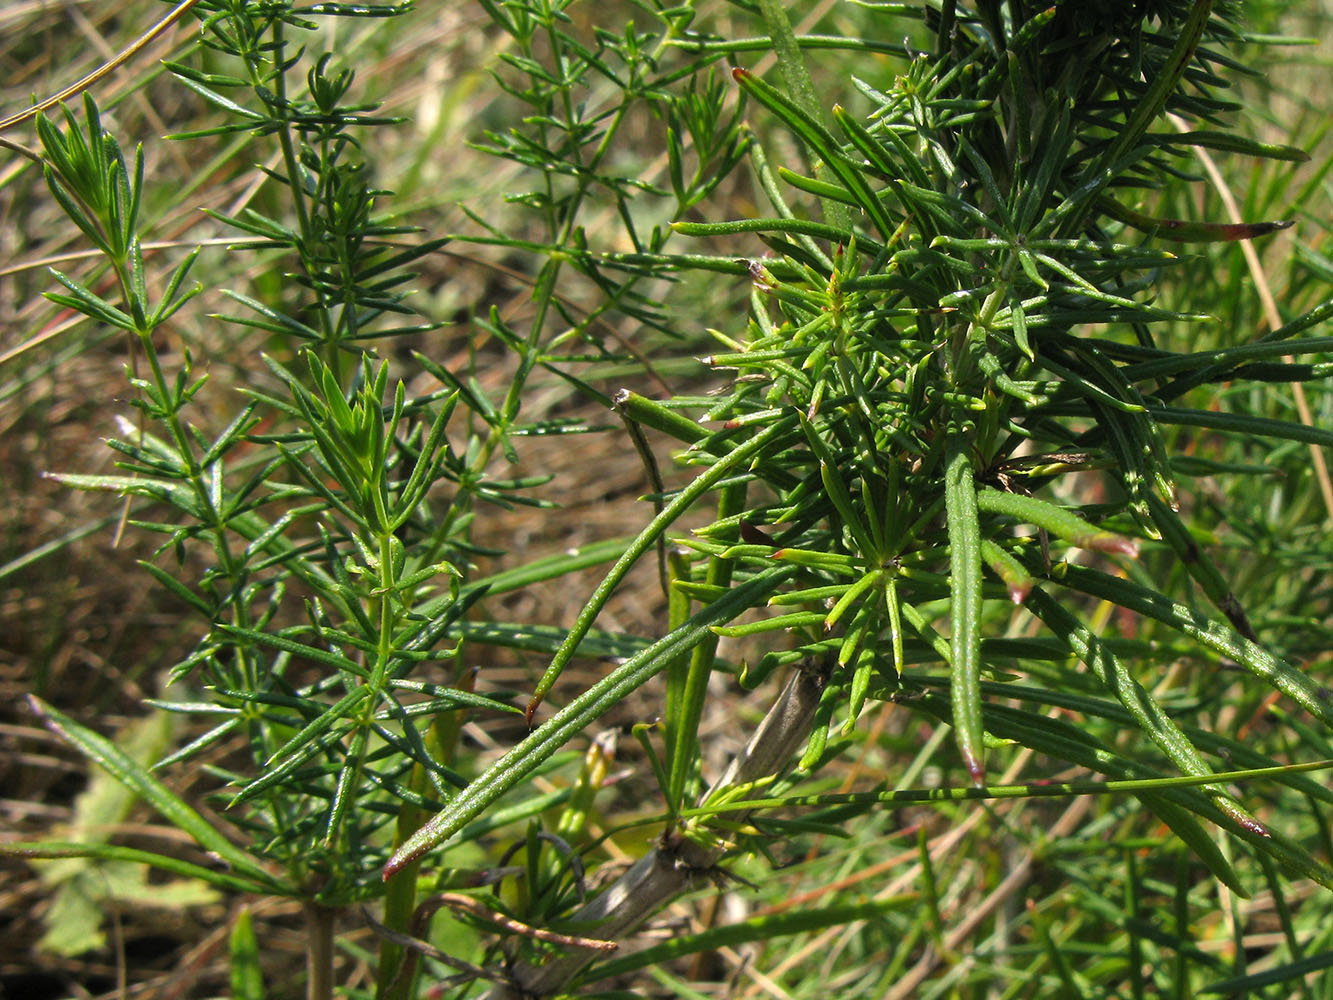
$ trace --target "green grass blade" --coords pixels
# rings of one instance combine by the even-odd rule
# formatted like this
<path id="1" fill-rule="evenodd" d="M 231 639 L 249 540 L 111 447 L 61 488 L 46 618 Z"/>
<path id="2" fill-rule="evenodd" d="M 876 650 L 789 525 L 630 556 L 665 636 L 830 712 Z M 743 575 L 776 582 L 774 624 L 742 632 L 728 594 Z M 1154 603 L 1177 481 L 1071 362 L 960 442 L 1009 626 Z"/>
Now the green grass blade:
<path id="1" fill-rule="evenodd" d="M 769 941 L 799 933 L 807 933 L 844 925 L 857 921 L 882 919 L 885 914 L 918 903 L 918 895 L 910 894 L 867 902 L 833 906 L 810 910 L 797 910 L 757 917 L 739 923 L 711 928 L 703 932 L 676 937 L 657 945 L 595 966 L 580 978 L 583 983 L 621 976 L 639 969 L 664 963 L 687 955 L 759 941 Z"/>
<path id="2" fill-rule="evenodd" d="M 249 908 L 242 908 L 237 914 L 229 938 L 230 984 L 232 1000 L 264 1000 L 263 976 L 259 958 L 260 953 Z"/>
<path id="3" fill-rule="evenodd" d="M 61 841 L 19 841 L 0 844 L 0 856 L 24 859 L 45 860 L 68 858 L 87 858 L 106 861 L 123 861 L 147 865 L 185 878 L 196 879 L 226 890 L 251 894 L 271 895 L 282 890 L 270 879 L 248 878 L 206 867 L 176 858 L 139 849 L 103 843 L 73 843 Z"/>
<path id="4" fill-rule="evenodd" d="M 1216 982 L 1203 988 L 1202 992 L 1206 994 L 1223 994 L 1239 997 L 1249 996 L 1255 990 L 1305 977 L 1309 974 L 1333 967 L 1333 951 L 1327 951 L 1304 959 L 1261 972 Z"/>
<path id="5" fill-rule="evenodd" d="M 45 721 L 50 729 L 75 746 L 86 756 L 151 805 L 174 826 L 194 839 L 200 846 L 221 858 L 235 870 L 265 885 L 273 885 L 272 878 L 252 856 L 234 844 L 192 807 L 168 788 L 147 769 L 135 762 L 103 736 L 79 724 L 34 696 L 28 696 L 34 712 Z"/>

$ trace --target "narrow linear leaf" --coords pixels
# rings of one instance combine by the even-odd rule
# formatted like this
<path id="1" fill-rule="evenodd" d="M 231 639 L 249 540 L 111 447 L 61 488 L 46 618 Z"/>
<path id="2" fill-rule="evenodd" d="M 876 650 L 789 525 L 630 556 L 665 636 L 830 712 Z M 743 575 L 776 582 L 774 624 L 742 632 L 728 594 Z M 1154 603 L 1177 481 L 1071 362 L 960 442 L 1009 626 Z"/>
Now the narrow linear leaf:
<path id="1" fill-rule="evenodd" d="M 686 955 L 758 941 L 770 941 L 793 934 L 807 933 L 860 921 L 880 919 L 888 912 L 916 904 L 920 898 L 914 893 L 867 902 L 805 910 L 796 910 L 753 918 L 743 922 L 710 929 L 701 933 L 679 936 L 655 946 L 596 965 L 580 978 L 581 984 L 621 976 L 642 968 L 658 965 Z"/>
<path id="2" fill-rule="evenodd" d="M 977 491 L 976 500 L 979 511 L 1005 515 L 1034 525 L 1080 548 L 1123 554 L 1132 557 L 1137 555 L 1138 547 L 1133 540 L 1120 535 L 1099 530 L 1069 510 L 1031 496 L 990 489 Z"/>
<path id="3" fill-rule="evenodd" d="M 1039 588 L 1028 596 L 1028 607 L 1051 628 L 1092 671 L 1131 714 L 1139 725 L 1176 766 L 1189 775 L 1208 776 L 1211 771 L 1196 748 L 1180 728 L 1130 673 L 1121 660 L 1094 635 L 1090 629 Z M 1219 784 L 1205 787 L 1218 806 L 1238 823 L 1262 835 L 1267 835 L 1266 829 L 1251 815 Z"/>
<path id="4" fill-rule="evenodd" d="M 572 657 L 608 599 L 632 566 L 655 544 L 658 537 L 702 496 L 733 471 L 760 455 L 777 440 L 789 432 L 796 423 L 795 415 L 776 422 L 750 440 L 719 459 L 672 500 L 631 543 L 590 597 L 538 684 L 529 702 L 527 713 L 529 721 L 542 700 Z"/>
<path id="5" fill-rule="evenodd" d="M 986 785 L 979 787 L 952 787 L 906 788 L 875 792 L 782 795 L 766 798 L 736 798 L 683 810 L 680 816 L 687 818 L 769 809 L 806 808 L 824 808 L 846 805 L 882 804 L 899 805 L 915 803 L 974 801 L 1031 798 L 1058 798 L 1090 795 L 1137 794 L 1203 786 L 1218 781 L 1230 782 L 1283 778 L 1296 774 L 1320 770 L 1333 770 L 1333 760 L 1318 760 L 1299 764 L 1237 770 L 1199 775 L 1061 782 L 1047 781 L 1018 785 Z"/>
<path id="6" fill-rule="evenodd" d="M 955 730 L 960 755 L 974 782 L 979 785 L 984 781 L 984 760 L 980 682 L 981 662 L 981 539 L 970 445 L 965 435 L 954 429 L 948 448 L 945 473 L 945 501 L 950 554 L 951 638 L 951 683 Z"/>
<path id="7" fill-rule="evenodd" d="M 0 842 L 0 856 L 34 860 L 41 859 L 85 858 L 108 861 L 121 861 L 142 864 L 186 878 L 196 879 L 226 890 L 253 894 L 272 895 L 279 890 L 272 880 L 252 879 L 198 865 L 184 860 L 139 849 L 103 843 L 73 843 L 61 841 Z"/>
<path id="8" fill-rule="evenodd" d="M 1327 725 L 1333 726 L 1333 692 L 1317 683 L 1302 671 L 1253 642 L 1191 608 L 1173 601 L 1166 596 L 1133 583 L 1088 568 L 1066 565 L 1060 582 L 1074 589 L 1104 599 L 1171 626 L 1225 657 L 1229 657 L 1274 686 Z"/>
<path id="9" fill-rule="evenodd" d="M 1333 967 L 1333 951 L 1327 951 L 1258 973 L 1232 978 L 1214 983 L 1203 988 L 1202 993 L 1223 994 L 1242 997 L 1251 995 L 1253 991 L 1303 978 L 1309 974 Z"/>
<path id="10" fill-rule="evenodd" d="M 1143 233 L 1174 242 L 1230 242 L 1254 239 L 1286 229 L 1294 224 L 1292 220 L 1240 223 L 1215 223 L 1151 217 L 1133 210 L 1105 196 L 1097 201 L 1097 208 L 1109 216 Z"/>
<path id="11" fill-rule="evenodd" d="M 331 739 L 337 739 L 339 734 L 329 733 L 340 721 L 348 721 L 352 709 L 371 696 L 370 687 L 359 687 L 351 691 L 305 726 L 278 750 L 271 754 L 264 771 L 259 777 L 245 785 L 233 800 L 233 804 L 243 802 L 284 781 L 291 773 L 324 748 Z"/>

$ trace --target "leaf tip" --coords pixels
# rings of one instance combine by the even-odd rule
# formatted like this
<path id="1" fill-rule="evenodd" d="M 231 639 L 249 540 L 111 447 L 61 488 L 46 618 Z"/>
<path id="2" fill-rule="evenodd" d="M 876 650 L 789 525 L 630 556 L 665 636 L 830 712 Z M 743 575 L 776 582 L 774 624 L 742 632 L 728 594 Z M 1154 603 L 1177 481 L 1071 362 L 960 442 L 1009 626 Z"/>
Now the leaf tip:
<path id="1" fill-rule="evenodd" d="M 1253 834 L 1270 840 L 1272 835 L 1265 825 L 1255 818 L 1242 811 L 1236 811 L 1232 813 L 1233 817 L 1241 827 Z"/>
<path id="2" fill-rule="evenodd" d="M 1130 558 L 1137 558 L 1139 551 L 1137 540 L 1125 536 L 1108 533 L 1101 533 L 1088 541 L 1086 548 L 1109 553 L 1116 553 L 1124 555 Z"/>

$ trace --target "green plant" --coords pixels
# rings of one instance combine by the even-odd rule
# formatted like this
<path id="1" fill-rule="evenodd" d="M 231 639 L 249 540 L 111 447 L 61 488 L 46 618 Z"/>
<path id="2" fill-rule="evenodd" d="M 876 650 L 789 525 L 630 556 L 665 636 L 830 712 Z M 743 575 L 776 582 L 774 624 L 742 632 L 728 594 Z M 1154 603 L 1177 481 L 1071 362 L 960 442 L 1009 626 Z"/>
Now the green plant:
<path id="1" fill-rule="evenodd" d="M 381 17 L 399 9 L 200 1 L 195 7 L 212 63 L 171 68 L 229 119 L 184 138 L 248 133 L 274 145 L 283 209 L 224 218 L 255 251 L 278 252 L 291 273 L 275 302 L 236 292 L 230 322 L 263 334 L 268 354 L 243 407 L 209 432 L 191 412 L 203 385 L 185 348 L 178 373 L 164 368 L 161 338 L 179 336 L 194 254 L 155 287 L 140 251 L 141 159 L 129 166 L 88 98 L 83 121 L 37 119 L 49 190 L 113 270 L 113 297 L 63 275 L 55 301 L 126 333 L 148 370 L 132 377 L 143 422 L 118 440 L 123 476 L 59 475 L 61 481 L 153 501 L 138 525 L 163 536 L 162 560 L 143 567 L 205 623 L 198 645 L 174 673 L 208 691 L 208 701 L 159 706 L 209 716 L 214 726 L 156 766 L 166 770 L 243 736 L 246 760 L 213 765 L 245 847 L 238 846 L 115 745 L 47 705 L 36 706 L 55 727 L 230 867 L 228 872 L 108 845 L 32 845 L 29 853 L 144 861 L 233 890 L 301 899 L 308 916 L 309 996 L 332 995 L 336 918 L 364 902 L 380 906 L 376 996 L 414 996 L 424 960 L 463 992 L 492 976 L 492 996 L 549 995 L 724 944 L 924 912 L 888 967 L 897 976 L 923 936 L 947 951 L 930 852 L 921 852 L 925 903 L 897 893 L 695 934 L 648 957 L 594 960 L 686 889 L 773 840 L 872 829 L 885 806 L 1127 793 L 1185 844 L 1218 885 L 1246 891 L 1234 852 L 1245 844 L 1278 894 L 1280 871 L 1333 888 L 1333 870 L 1275 814 L 1262 820 L 1230 782 L 1263 775 L 1292 800 L 1331 801 L 1286 748 L 1253 747 L 1207 723 L 1221 708 L 1201 684 L 1184 699 L 1148 680 L 1151 667 L 1238 665 L 1296 704 L 1285 734 L 1328 758 L 1329 692 L 1295 664 L 1297 633 L 1253 616 L 1205 536 L 1210 512 L 1181 481 L 1181 468 L 1227 473 L 1249 448 L 1333 442 L 1320 426 L 1214 406 L 1220 387 L 1324 380 L 1326 364 L 1289 361 L 1333 346 L 1304 334 L 1333 313 L 1317 304 L 1245 343 L 1181 348 L 1209 316 L 1157 297 L 1189 256 L 1159 249 L 1160 238 L 1200 244 L 1268 235 L 1282 224 L 1178 221 L 1139 203 L 1177 180 L 1195 148 L 1295 162 L 1303 153 L 1222 130 L 1235 29 L 1229 4 L 890 4 L 859 23 L 860 37 L 798 36 L 777 3 L 741 8 L 769 37 L 742 41 L 697 25 L 694 7 L 641 6 L 648 29 L 581 27 L 567 3 L 481 4 L 509 44 L 496 80 L 523 111 L 480 144 L 533 182 L 508 200 L 538 220 L 526 233 L 472 212 L 470 242 L 536 258 L 525 330 L 492 307 L 475 321 L 511 358 L 502 394 L 418 351 L 411 358 L 439 387 L 412 394 L 375 350 L 426 333 L 404 298 L 409 269 L 448 241 L 404 242 L 414 231 L 382 211 L 362 129 L 391 123 L 351 97 L 353 75 L 291 41 L 321 16 Z M 531 393 L 550 379 L 615 412 L 657 484 L 656 515 L 634 535 L 483 575 L 477 525 L 516 506 L 550 507 L 545 477 L 506 474 L 532 437 L 606 431 L 579 418 L 528 417 Z M 635 729 L 660 785 L 655 848 L 586 901 L 580 854 L 597 847 L 587 823 L 608 766 L 601 748 L 572 755 L 571 741 L 657 674 L 666 678 L 661 725 Z M 478 775 L 460 739 L 464 713 L 486 721 L 520 711 L 504 693 L 472 690 L 472 649 L 536 650 L 550 661 L 525 706 L 528 723 L 574 656 L 612 655 L 621 661 Z M 650 370 L 684 326 L 660 288 L 697 272 L 750 287 L 750 322 L 722 319 L 707 365 L 726 385 L 658 399 L 605 387 L 616 369 Z M 822 776 L 862 737 L 857 724 L 873 699 L 953 733 L 951 753 L 933 736 L 906 774 L 938 756 L 949 770 L 941 787 L 838 788 Z M 699 732 L 718 670 L 753 689 L 781 670 L 788 676 L 744 750 L 709 782 Z M 569 628 L 500 618 L 501 595 L 606 562 L 612 565 Z M 820 48 L 896 56 L 894 72 L 856 85 L 865 113 L 821 107 L 803 53 Z M 634 566 L 656 560 L 667 610 L 661 634 L 626 637 L 594 625 Z M 1139 961 L 1073 971 L 1040 914 L 1028 926 L 1048 971 L 1067 991 L 1146 992 Z M 774 214 L 727 223 L 691 219 L 747 156 Z M 654 184 L 620 140 L 640 117 L 661 123 L 666 183 Z M 736 68 L 737 103 L 718 69 L 725 56 L 773 47 L 785 86 Z M 678 490 L 661 483 L 646 430 L 673 439 L 692 478 Z M 441 906 L 462 914 L 470 944 L 442 950 L 424 928 Z M 778 122 L 796 139 L 809 168 L 775 167 L 780 140 L 755 139 L 741 113 L 761 132 Z M 256 990 L 254 934 L 239 923 L 232 943 L 238 989 Z M 1181 457 L 1180 427 L 1207 430 L 1219 458 Z M 1140 882 L 1125 860 L 1127 950 L 1145 948 L 1133 923 Z M 559 763 L 578 774 L 563 790 L 537 795 L 529 782 Z M 622 347 L 602 334 L 609 316 L 634 323 L 643 341 Z M 680 253 L 673 234 L 722 241 L 722 253 Z M 527 823 L 511 852 L 485 846 L 489 833 Z M 747 663 L 721 657 L 720 638 L 745 641 Z M 428 852 L 446 845 L 458 868 L 427 868 Z M 516 856 L 520 888 L 465 891 L 504 880 Z M 736 246 L 757 236 L 769 255 L 738 260 Z M 1028 779 L 992 781 L 997 757 Z M 1096 779 L 1052 780 L 1060 763 Z"/>

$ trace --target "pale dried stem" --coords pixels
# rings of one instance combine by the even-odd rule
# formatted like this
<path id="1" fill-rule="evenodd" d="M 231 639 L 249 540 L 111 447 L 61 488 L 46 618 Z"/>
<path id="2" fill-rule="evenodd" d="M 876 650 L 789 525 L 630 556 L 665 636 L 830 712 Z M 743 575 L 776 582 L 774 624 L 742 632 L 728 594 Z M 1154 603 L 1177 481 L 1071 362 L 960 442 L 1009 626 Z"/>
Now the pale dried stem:
<path id="1" fill-rule="evenodd" d="M 1240 240 L 1240 245 L 1262 306 L 1266 322 L 1270 330 L 1279 330 L 1283 322 L 1261 261 L 1252 240 Z M 1206 149 L 1196 146 L 1195 153 L 1222 201 L 1232 223 L 1244 223 L 1237 201 L 1213 159 Z M 1333 480 L 1321 448 L 1312 443 L 1309 448 L 1313 470 L 1319 486 L 1329 520 L 1333 520 Z M 1313 428 L 1316 424 L 1302 385 L 1298 382 L 1289 383 L 1298 415 L 1303 424 Z M 1190 131 L 1189 124 L 1177 116 L 1171 115 L 1172 124 L 1181 132 Z M 1294 363 L 1294 357 L 1284 356 L 1285 363 Z"/>
<path id="2" fill-rule="evenodd" d="M 725 846 L 700 844 L 682 837 L 660 844 L 626 871 L 615 883 L 572 916 L 570 921 L 592 928 L 600 939 L 623 940 L 675 898 L 712 874 L 725 852 Z M 737 755 L 704 797 L 704 801 L 721 789 L 756 781 L 778 773 L 794 755 L 807 736 L 825 679 L 816 672 L 801 670 L 793 675 L 743 751 Z M 575 953 L 539 966 L 519 962 L 509 971 L 510 983 L 491 988 L 483 1000 L 517 1000 L 550 995 L 563 989 L 593 958 L 591 954 Z M 730 816 L 734 822 L 744 822 L 745 813 Z"/>

